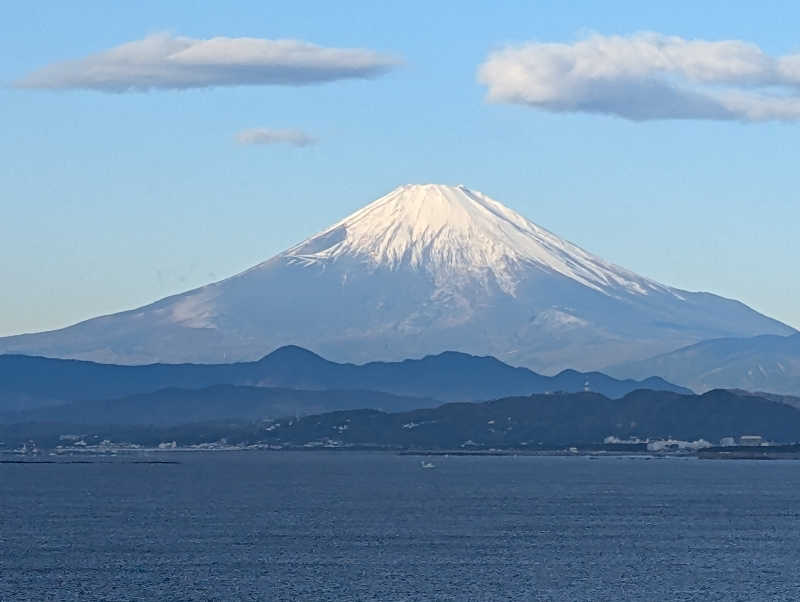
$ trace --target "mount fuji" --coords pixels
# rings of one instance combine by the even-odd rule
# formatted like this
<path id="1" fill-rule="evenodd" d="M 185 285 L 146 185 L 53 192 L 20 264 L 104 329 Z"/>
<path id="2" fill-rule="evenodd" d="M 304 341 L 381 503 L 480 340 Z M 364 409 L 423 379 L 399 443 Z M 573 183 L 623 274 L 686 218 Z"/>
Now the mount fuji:
<path id="1" fill-rule="evenodd" d="M 339 361 L 394 360 L 453 350 L 495 357 L 548 374 L 566 368 L 589 370 L 651 356 L 711 338 L 766 334 L 789 335 L 796 331 L 735 301 L 707 293 L 689 292 L 667 286 L 611 264 L 544 229 L 487 196 L 462 186 L 408 185 L 396 189 L 321 232 L 266 261 L 232 277 L 125 312 L 99 317 L 60 330 L 0 338 L 0 353 L 19 353 L 120 363 L 180 362 L 216 362 L 253 360 L 282 345 L 298 344 Z"/>

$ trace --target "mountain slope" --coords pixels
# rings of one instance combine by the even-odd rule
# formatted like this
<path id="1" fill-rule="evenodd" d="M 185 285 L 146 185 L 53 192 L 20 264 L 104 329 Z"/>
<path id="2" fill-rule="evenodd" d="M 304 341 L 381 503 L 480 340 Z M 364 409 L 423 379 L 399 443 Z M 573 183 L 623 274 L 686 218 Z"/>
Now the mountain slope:
<path id="1" fill-rule="evenodd" d="M 800 395 L 800 333 L 789 337 L 775 336 L 761 336 L 746 338 L 725 338 L 706 341 L 645 360 L 623 364 L 609 369 L 615 375 L 635 378 L 636 374 L 659 374 L 673 382 L 678 382 L 699 391 L 723 387 L 790 395 Z"/>
<path id="2" fill-rule="evenodd" d="M 295 343 L 343 361 L 391 360 L 454 349 L 480 355 L 489 355 L 551 374 L 567 367 L 590 371 L 612 363 L 647 357 L 709 338 L 794 333 L 792 329 L 737 302 L 706 293 L 692 293 L 668 287 L 609 263 L 560 238 L 482 194 L 460 186 L 416 185 L 400 187 L 309 239 L 236 276 L 126 312 L 93 319 L 61 330 L 0 339 L 0 353 L 19 353 L 123 363 L 250 361 L 277 347 Z"/>
<path id="3" fill-rule="evenodd" d="M 554 377 L 542 376 L 524 368 L 513 368 L 491 357 L 478 357 L 452 352 L 394 363 L 374 362 L 363 365 L 341 364 L 329 361 L 307 350 L 294 346 L 279 349 L 258 361 L 230 364 L 157 364 L 142 366 L 131 366 L 13 355 L 0 356 L 0 411 L 21 411 L 78 400 L 105 400 L 171 388 L 198 389 L 220 384 L 322 390 L 366 390 L 445 401 L 490 399 L 504 396 L 553 391 L 581 391 L 587 388 L 612 397 L 619 397 L 635 389 L 644 388 L 688 392 L 658 378 L 620 381 L 599 373 L 564 372 Z"/>

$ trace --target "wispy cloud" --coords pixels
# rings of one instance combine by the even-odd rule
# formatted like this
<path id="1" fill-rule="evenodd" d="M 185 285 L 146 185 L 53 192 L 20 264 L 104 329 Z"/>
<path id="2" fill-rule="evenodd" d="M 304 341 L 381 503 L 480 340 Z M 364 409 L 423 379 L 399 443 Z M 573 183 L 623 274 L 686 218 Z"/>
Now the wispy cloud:
<path id="1" fill-rule="evenodd" d="M 160 33 L 82 58 L 50 64 L 32 73 L 15 83 L 17 87 L 47 89 L 88 89 L 106 92 L 121 92 L 247 85 L 308 85 L 350 78 L 370 78 L 383 74 L 399 64 L 396 58 L 365 49 L 326 48 L 302 41 L 218 37 L 202 40 Z"/>
<path id="2" fill-rule="evenodd" d="M 294 129 L 282 129 L 252 128 L 240 131 L 236 135 L 236 139 L 240 144 L 249 145 L 274 144 L 286 144 L 299 147 L 309 146 L 316 143 L 317 139 L 309 135 L 302 131 Z"/>
<path id="3" fill-rule="evenodd" d="M 773 57 L 763 52 L 757 45 L 739 40 L 717 41 L 692 40 L 646 32 L 625 36 L 594 35 L 574 43 L 531 43 L 503 48 L 491 53 L 479 68 L 478 80 L 488 86 L 488 101 L 522 104 L 553 112 L 576 112 L 610 114 L 633 120 L 670 119 L 698 119 L 756 121 L 777 120 L 793 121 L 800 119 L 800 54 Z"/>

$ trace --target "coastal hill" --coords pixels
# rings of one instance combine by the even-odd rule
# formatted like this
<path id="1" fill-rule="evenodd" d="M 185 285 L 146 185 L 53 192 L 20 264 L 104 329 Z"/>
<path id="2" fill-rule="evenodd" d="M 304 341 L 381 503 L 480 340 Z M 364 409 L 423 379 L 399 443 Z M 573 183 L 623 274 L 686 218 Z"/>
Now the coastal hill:
<path id="1" fill-rule="evenodd" d="M 508 398 L 482 403 L 453 403 L 436 408 L 397 413 L 388 413 L 372 410 L 343 411 L 274 422 L 264 434 L 264 440 L 276 443 L 304 444 L 327 441 L 347 445 L 395 446 L 405 448 L 535 447 L 541 445 L 563 445 L 579 443 L 599 443 L 609 436 L 625 439 L 635 437 L 717 441 L 723 437 L 756 433 L 776 442 L 800 442 L 800 409 L 761 398 L 716 389 L 700 396 L 688 396 L 669 392 L 635 391 L 620 399 L 612 400 L 595 393 L 558 394 Z"/>

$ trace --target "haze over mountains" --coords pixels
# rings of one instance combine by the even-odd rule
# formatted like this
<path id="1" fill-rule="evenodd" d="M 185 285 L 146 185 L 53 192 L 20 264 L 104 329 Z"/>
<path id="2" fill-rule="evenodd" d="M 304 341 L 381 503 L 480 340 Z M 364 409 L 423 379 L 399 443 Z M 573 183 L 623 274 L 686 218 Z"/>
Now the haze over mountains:
<path id="1" fill-rule="evenodd" d="M 671 381 L 685 385 L 699 392 L 722 387 L 800 396 L 800 334 L 786 337 L 766 335 L 747 338 L 725 338 L 706 341 L 655 357 L 620 365 L 609 369 L 610 374 L 635 378 L 637 374 L 658 374 Z"/>
<path id="2" fill-rule="evenodd" d="M 589 370 L 663 353 L 710 338 L 792 334 L 796 331 L 731 299 L 669 287 L 607 262 L 549 232 L 489 197 L 461 186 L 409 185 L 395 190 L 307 240 L 236 276 L 129 311 L 96 318 L 61 330 L 0 338 L 0 353 L 17 353 L 131 364 L 158 362 L 220 362 L 253 360 L 282 345 L 298 344 L 340 361 L 394 360 L 453 350 L 488 356 L 551 374 L 566 368 Z"/>

